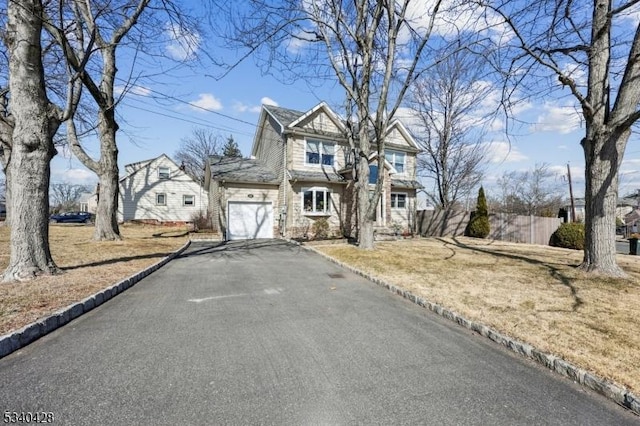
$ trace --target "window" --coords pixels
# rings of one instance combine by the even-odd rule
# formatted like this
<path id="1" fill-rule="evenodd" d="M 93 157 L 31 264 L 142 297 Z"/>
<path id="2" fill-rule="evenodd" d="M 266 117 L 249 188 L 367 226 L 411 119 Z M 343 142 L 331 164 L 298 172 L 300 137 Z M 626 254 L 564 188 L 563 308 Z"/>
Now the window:
<path id="1" fill-rule="evenodd" d="M 401 152 L 389 150 L 385 152 L 385 158 L 396 170 L 400 174 L 404 173 L 405 167 L 405 153 Z"/>
<path id="2" fill-rule="evenodd" d="M 170 171 L 169 167 L 162 166 L 158 168 L 158 175 L 159 179 L 170 179 Z"/>
<path id="3" fill-rule="evenodd" d="M 331 199 L 329 190 L 326 188 L 315 187 L 313 188 L 303 189 L 302 194 L 302 200 L 303 212 L 306 214 L 328 214 L 330 210 L 330 203 Z"/>
<path id="4" fill-rule="evenodd" d="M 195 204 L 195 196 L 193 195 L 183 195 L 183 206 L 194 206 Z"/>
<path id="5" fill-rule="evenodd" d="M 319 164 L 333 166 L 335 154 L 335 144 L 333 143 L 314 140 L 306 140 L 306 153 L 305 158 L 306 164 Z"/>
<path id="6" fill-rule="evenodd" d="M 401 193 L 392 193 L 391 196 L 391 208 L 402 209 L 406 208 L 406 202 L 407 194 Z"/>
<path id="7" fill-rule="evenodd" d="M 162 206 L 166 205 L 166 194 L 164 193 L 157 193 L 156 196 L 156 205 Z"/>
<path id="8" fill-rule="evenodd" d="M 369 168 L 369 184 L 373 184 L 375 185 L 377 181 L 378 171 L 378 165 L 370 165 Z"/>

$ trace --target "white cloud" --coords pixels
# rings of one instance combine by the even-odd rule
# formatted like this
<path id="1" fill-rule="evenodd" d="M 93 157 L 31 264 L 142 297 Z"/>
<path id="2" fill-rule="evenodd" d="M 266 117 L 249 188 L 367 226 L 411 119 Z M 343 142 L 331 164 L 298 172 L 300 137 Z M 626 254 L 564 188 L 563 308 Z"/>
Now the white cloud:
<path id="1" fill-rule="evenodd" d="M 87 169 L 76 168 L 60 169 L 52 169 L 51 174 L 51 181 L 55 183 L 58 182 L 67 182 L 71 184 L 88 185 L 93 185 L 98 181 L 96 174 L 92 172 Z"/>
<path id="2" fill-rule="evenodd" d="M 180 61 L 186 61 L 194 58 L 200 46 L 201 38 L 199 34 L 190 31 L 173 24 L 168 24 L 166 28 L 166 34 L 169 39 L 166 48 L 168 54 L 172 59 Z"/>
<path id="3" fill-rule="evenodd" d="M 121 95 L 126 91 L 127 94 L 130 94 L 145 97 L 151 95 L 151 89 L 147 88 L 143 86 L 135 85 L 127 86 L 119 85 L 114 87 L 114 93 L 117 95 Z"/>
<path id="4" fill-rule="evenodd" d="M 278 106 L 278 103 L 272 99 L 268 97 L 263 97 L 260 101 L 260 105 L 248 105 L 238 101 L 234 103 L 233 107 L 235 111 L 240 112 L 244 112 L 259 113 L 261 110 L 261 106 L 263 105 Z"/>
<path id="5" fill-rule="evenodd" d="M 569 77 L 576 83 L 578 87 L 586 87 L 587 85 L 588 76 L 584 66 L 577 64 L 566 64 L 562 70 L 563 74 Z"/>
<path id="6" fill-rule="evenodd" d="M 567 134 L 579 129 L 581 122 L 581 116 L 574 106 L 564 106 L 551 103 L 547 103 L 542 107 L 542 112 L 537 118 L 536 122 L 532 127 L 532 131 L 542 131 L 557 132 L 563 134 Z"/>
<path id="7" fill-rule="evenodd" d="M 273 106 L 278 106 L 278 103 L 272 99 L 268 97 L 265 97 L 261 98 L 261 104 Z"/>
<path id="8" fill-rule="evenodd" d="M 199 94 L 198 99 L 189 103 L 193 109 L 202 111 L 203 109 L 206 110 L 218 111 L 223 109 L 222 103 L 215 97 L 212 94 L 206 93 Z"/>
<path id="9" fill-rule="evenodd" d="M 509 143 L 504 141 L 493 141 L 488 143 L 488 158 L 491 163 L 511 163 L 524 161 L 529 158 L 515 147 Z"/>

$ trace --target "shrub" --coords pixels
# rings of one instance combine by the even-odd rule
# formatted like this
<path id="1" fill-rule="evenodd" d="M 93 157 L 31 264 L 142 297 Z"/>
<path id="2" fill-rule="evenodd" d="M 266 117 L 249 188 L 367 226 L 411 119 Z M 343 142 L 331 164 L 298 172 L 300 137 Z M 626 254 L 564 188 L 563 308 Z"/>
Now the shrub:
<path id="1" fill-rule="evenodd" d="M 193 223 L 194 231 L 211 230 L 213 227 L 211 218 L 208 212 L 198 211 L 192 215 L 191 219 Z"/>
<path id="2" fill-rule="evenodd" d="M 580 250 L 584 249 L 585 232 L 584 228 L 584 224 L 576 222 L 571 223 L 562 223 L 556 231 L 552 235 L 550 241 L 551 246 L 573 249 Z"/>
<path id="3" fill-rule="evenodd" d="M 486 199 L 483 187 L 480 187 L 478 195 L 476 211 L 472 213 L 470 221 L 468 225 L 468 235 L 477 238 L 487 238 L 490 232 L 490 226 Z"/>
<path id="4" fill-rule="evenodd" d="M 329 223 L 327 218 L 322 217 L 315 220 L 312 226 L 313 238 L 316 239 L 324 239 L 328 238 L 329 234 Z"/>

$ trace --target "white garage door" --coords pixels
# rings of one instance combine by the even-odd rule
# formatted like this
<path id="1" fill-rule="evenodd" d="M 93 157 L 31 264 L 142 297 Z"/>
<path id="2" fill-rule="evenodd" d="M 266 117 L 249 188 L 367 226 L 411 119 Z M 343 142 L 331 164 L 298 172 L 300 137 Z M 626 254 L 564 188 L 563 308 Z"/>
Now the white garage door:
<path id="1" fill-rule="evenodd" d="M 227 240 L 251 239 L 262 238 L 273 238 L 273 207 L 271 202 L 235 202 L 229 201 L 228 206 L 227 219 L 228 217 Z"/>

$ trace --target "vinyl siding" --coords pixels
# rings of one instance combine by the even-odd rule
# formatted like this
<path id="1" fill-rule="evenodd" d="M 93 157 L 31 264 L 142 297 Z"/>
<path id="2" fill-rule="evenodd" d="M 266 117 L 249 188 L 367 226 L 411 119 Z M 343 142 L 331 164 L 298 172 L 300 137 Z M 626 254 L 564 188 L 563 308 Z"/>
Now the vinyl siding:
<path id="1" fill-rule="evenodd" d="M 162 222 L 178 221 L 183 222 L 191 221 L 198 212 L 206 210 L 207 202 L 204 190 L 185 173 L 179 170 L 178 166 L 166 157 L 162 156 L 150 162 L 143 168 L 120 182 L 120 195 L 118 217 L 120 221 L 139 220 L 156 220 Z M 157 169 L 162 166 L 170 168 L 171 179 L 159 179 Z M 160 206 L 156 204 L 156 196 L 159 192 L 166 194 L 166 205 Z M 183 206 L 183 195 L 192 195 L 194 199 L 194 206 Z"/>
<path id="2" fill-rule="evenodd" d="M 328 219 L 330 230 L 333 234 L 339 234 L 342 227 L 343 206 L 342 197 L 343 185 L 330 185 L 306 183 L 302 184 L 298 183 L 292 186 L 292 196 L 290 202 L 290 213 L 288 219 L 288 227 L 293 237 L 302 237 L 306 234 L 311 232 L 314 222 L 318 219 L 323 217 Z M 304 213 L 302 203 L 302 190 L 311 187 L 327 187 L 331 192 L 331 202 L 329 215 L 312 215 Z"/>
<path id="3" fill-rule="evenodd" d="M 346 166 L 346 159 L 349 149 L 347 145 L 339 143 L 332 139 L 324 137 L 308 137 L 310 139 L 329 142 L 335 144 L 334 159 L 334 166 L 323 166 L 319 164 L 306 164 L 306 145 L 307 137 L 296 135 L 290 137 L 290 159 L 288 163 L 289 170 L 321 171 L 323 167 L 338 171 L 342 169 Z"/>
<path id="4" fill-rule="evenodd" d="M 317 132 L 324 133 L 341 133 L 341 130 L 321 108 L 313 115 L 305 120 L 297 126 L 305 130 L 313 133 Z"/>

